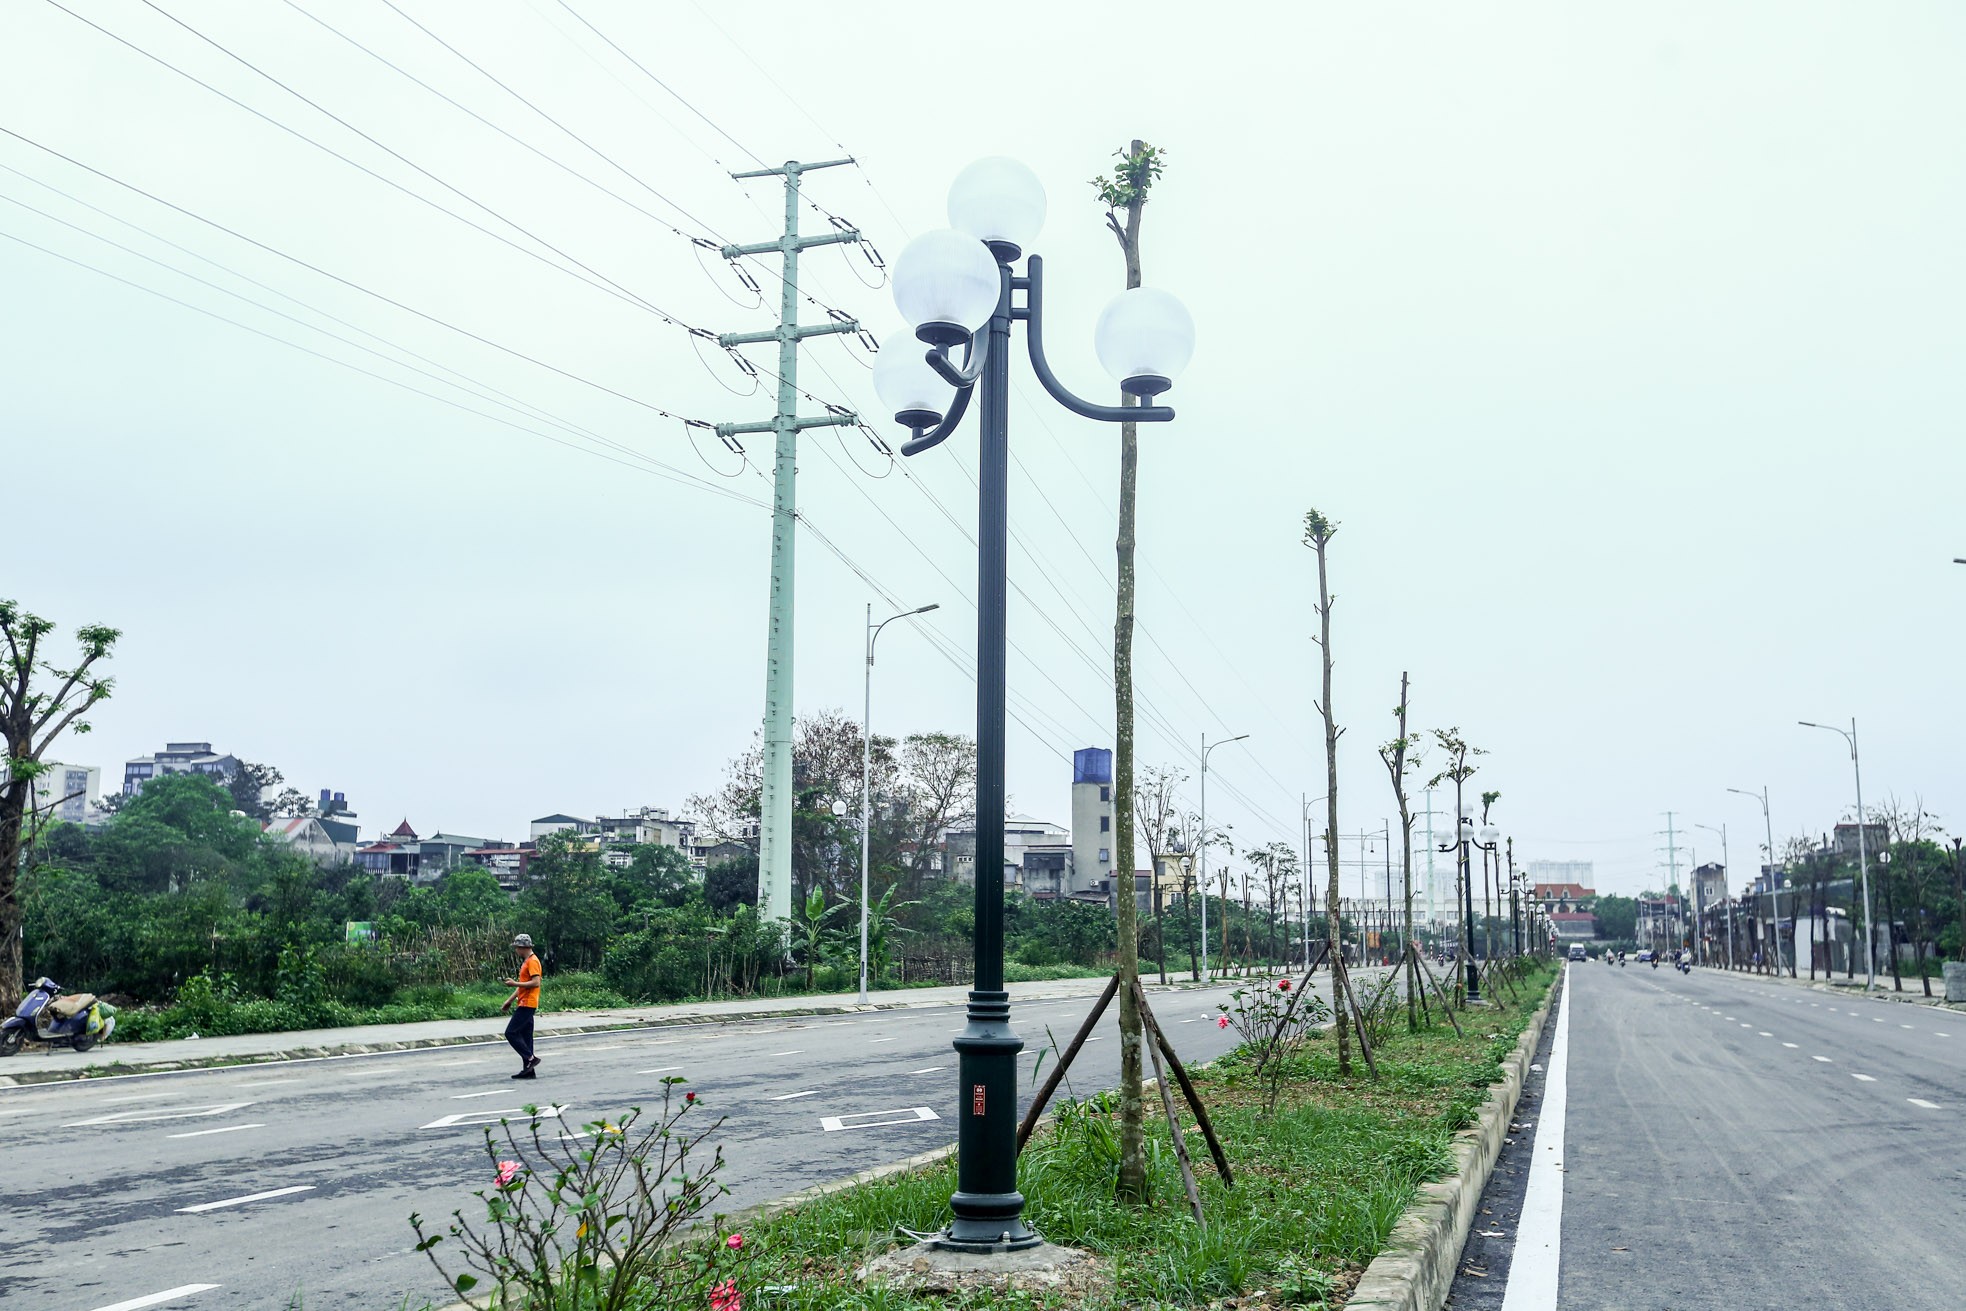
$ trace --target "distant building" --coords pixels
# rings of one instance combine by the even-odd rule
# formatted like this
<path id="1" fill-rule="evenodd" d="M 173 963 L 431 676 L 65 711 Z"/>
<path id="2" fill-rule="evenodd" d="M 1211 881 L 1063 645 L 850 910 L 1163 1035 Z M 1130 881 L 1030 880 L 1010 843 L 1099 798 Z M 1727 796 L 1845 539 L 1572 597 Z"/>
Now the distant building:
<path id="1" fill-rule="evenodd" d="M 1570 913 L 1578 911 L 1583 902 L 1596 896 L 1594 888 L 1575 882 L 1533 882 L 1530 896 L 1548 913 Z"/>
<path id="2" fill-rule="evenodd" d="M 274 818 L 262 825 L 266 836 L 300 853 L 317 865 L 324 866 L 337 865 L 352 859 L 357 848 L 351 838 L 347 843 L 339 841 L 319 817 L 311 815 Z"/>
<path id="3" fill-rule="evenodd" d="M 687 852 L 693 849 L 696 821 L 674 818 L 666 808 L 642 807 L 617 818 L 599 817 L 593 822 L 593 830 L 603 843 L 613 845 L 660 845 L 677 847 Z M 563 820 L 571 817 L 551 817 Z"/>
<path id="4" fill-rule="evenodd" d="M 1830 844 L 1835 858 L 1857 860 L 1860 854 L 1859 847 L 1858 826 L 1854 823 L 1838 823 L 1834 827 Z M 1873 858 L 1888 847 L 1889 835 L 1888 827 L 1885 823 L 1871 822 L 1863 825 L 1862 838 L 1865 852 Z"/>
<path id="5" fill-rule="evenodd" d="M 1004 862 L 1006 886 L 1020 886 L 1024 881 L 1026 853 L 1069 849 L 1066 831 L 1053 823 L 1023 814 L 1007 815 L 1004 822 Z M 963 883 L 974 884 L 977 833 L 974 826 L 948 829 L 945 839 L 948 875 Z"/>
<path id="6" fill-rule="evenodd" d="M 1106 900 L 1111 894 L 1115 867 L 1130 871 L 1133 867 L 1133 852 L 1114 853 L 1113 849 L 1112 751 L 1094 746 L 1074 752 L 1071 823 L 1071 865 L 1068 895 L 1087 900 Z"/>
<path id="7" fill-rule="evenodd" d="M 79 825 L 87 821 L 99 795 L 100 767 L 63 764 L 55 762 L 33 780 L 29 805 L 46 819 Z"/>
<path id="8" fill-rule="evenodd" d="M 239 773 L 240 763 L 234 755 L 214 752 L 210 742 L 172 742 L 156 754 L 129 759 L 126 763 L 122 790 L 125 795 L 136 795 L 145 783 L 153 778 L 169 774 L 194 773 L 212 777 L 222 785 L 230 782 Z"/>
<path id="9" fill-rule="evenodd" d="M 1579 912 L 1553 912 L 1548 917 L 1559 941 L 1581 941 L 1593 939 L 1597 936 L 1597 923 L 1595 915 Z"/>
<path id="10" fill-rule="evenodd" d="M 1540 860 L 1529 860 L 1524 865 L 1525 875 L 1531 884 L 1574 885 L 1588 888 L 1594 884 L 1594 863 L 1587 860 L 1562 861 Z"/>
<path id="11" fill-rule="evenodd" d="M 555 832 L 570 831 L 583 836 L 597 830 L 594 821 L 564 814 L 552 814 L 531 821 L 529 836 L 534 842 Z"/>

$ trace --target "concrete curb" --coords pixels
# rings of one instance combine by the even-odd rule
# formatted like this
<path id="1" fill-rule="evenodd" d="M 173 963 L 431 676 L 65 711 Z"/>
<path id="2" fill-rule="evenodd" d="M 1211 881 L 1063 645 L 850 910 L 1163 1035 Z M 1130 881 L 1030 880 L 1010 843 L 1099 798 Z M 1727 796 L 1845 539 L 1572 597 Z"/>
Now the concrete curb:
<path id="1" fill-rule="evenodd" d="M 1346 1304 L 1348 1311 L 1440 1311 L 1452 1286 L 1455 1271 L 1482 1194 L 1491 1175 L 1550 1011 L 1566 976 L 1560 975 L 1503 1065 L 1503 1071 L 1472 1125 L 1458 1133 L 1452 1150 L 1455 1164 L 1450 1177 L 1421 1185 L 1417 1195 L 1392 1230 L 1381 1253 L 1371 1262 Z"/>
<path id="2" fill-rule="evenodd" d="M 174 1060 L 149 1060 L 128 1064 L 118 1061 L 0 1076 L 0 1088 L 188 1070 L 220 1068 L 364 1055 L 439 1047 L 503 1043 L 498 1033 L 459 1034 L 417 1039 L 363 1042 L 354 1038 L 362 1026 L 352 1026 L 350 1042 L 282 1049 L 277 1051 Z M 622 1019 L 599 1019 L 590 1023 L 540 1025 L 538 1039 L 624 1030 L 726 1024 L 756 1021 L 960 1006 L 961 1002 L 898 1000 L 783 1007 L 766 1010 L 712 1014 L 683 1014 Z M 1015 998 L 1018 1003 L 1076 999 L 1088 994 L 1065 991 L 1048 993 L 1036 992 Z M 1199 990 L 1207 986 L 1184 982 L 1146 985 L 1151 993 L 1165 993 Z"/>

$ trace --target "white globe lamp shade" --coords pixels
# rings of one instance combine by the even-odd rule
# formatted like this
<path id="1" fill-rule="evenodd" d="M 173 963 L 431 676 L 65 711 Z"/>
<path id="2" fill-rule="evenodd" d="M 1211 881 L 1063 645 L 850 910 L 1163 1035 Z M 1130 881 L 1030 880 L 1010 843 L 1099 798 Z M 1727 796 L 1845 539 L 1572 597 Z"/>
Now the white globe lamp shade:
<path id="1" fill-rule="evenodd" d="M 948 215 L 951 226 L 984 241 L 998 256 L 1013 260 L 1031 247 L 1046 216 L 1046 193 L 1036 174 L 1021 162 L 1003 155 L 979 159 L 963 169 L 952 183 L 948 200 Z"/>
<path id="2" fill-rule="evenodd" d="M 1480 841 L 1484 847 L 1492 847 L 1498 845 L 1500 838 L 1499 830 L 1492 826 L 1484 826 L 1480 831 Z"/>
<path id="3" fill-rule="evenodd" d="M 989 249 L 973 235 L 953 229 L 939 229 L 921 233 L 903 248 L 892 269 L 894 303 L 921 340 L 952 347 L 964 343 L 992 316 L 1000 294 L 999 265 Z"/>
<path id="4" fill-rule="evenodd" d="M 1101 363 L 1129 394 L 1147 398 L 1165 391 L 1193 356 L 1196 328 L 1185 306 L 1174 296 L 1158 289 L 1141 287 L 1122 292 L 1106 305 L 1095 326 L 1095 348 Z"/>
<path id="5" fill-rule="evenodd" d="M 897 422 L 908 428 L 927 428 L 939 423 L 946 413 L 954 395 L 954 388 L 925 361 L 926 348 L 912 331 L 903 328 L 884 340 L 872 370 L 872 380 L 877 396 Z"/>

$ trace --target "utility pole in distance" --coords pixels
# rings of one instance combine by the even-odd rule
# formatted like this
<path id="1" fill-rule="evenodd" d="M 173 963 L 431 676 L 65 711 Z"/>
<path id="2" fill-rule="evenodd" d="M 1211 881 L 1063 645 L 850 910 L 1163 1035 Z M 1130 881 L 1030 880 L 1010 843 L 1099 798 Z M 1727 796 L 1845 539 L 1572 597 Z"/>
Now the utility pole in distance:
<path id="1" fill-rule="evenodd" d="M 1661 849 L 1668 857 L 1668 865 L 1669 879 L 1666 894 L 1669 905 L 1678 892 L 1676 833 L 1674 827 L 1675 812 L 1668 811 L 1664 813 L 1668 821 L 1668 827 L 1661 835 L 1668 837 L 1668 844 L 1666 848 Z M 1684 916 L 1682 906 L 1680 918 L 1683 928 Z M 1672 917 L 1668 913 L 1666 922 L 1670 923 Z M 1657 945 L 1655 939 L 1654 946 L 1655 951 Z"/>
<path id="2" fill-rule="evenodd" d="M 791 917 L 793 780 L 792 776 L 794 595 L 797 433 L 805 428 L 854 425 L 858 415 L 843 411 L 803 418 L 797 415 L 797 348 L 805 337 L 859 331 L 858 322 L 847 318 L 803 327 L 798 322 L 798 255 L 807 248 L 861 240 L 858 230 L 844 229 L 805 238 L 797 233 L 800 178 L 802 173 L 854 163 L 850 158 L 807 164 L 789 161 L 780 167 L 731 174 L 736 181 L 781 175 L 785 188 L 784 234 L 775 241 L 721 247 L 721 254 L 728 260 L 777 252 L 781 257 L 781 323 L 774 331 L 722 334 L 717 341 L 726 348 L 768 342 L 778 343 L 777 411 L 774 420 L 716 425 L 718 437 L 728 439 L 744 433 L 775 433 L 774 491 L 759 845 L 759 915 L 767 921 L 787 922 Z"/>

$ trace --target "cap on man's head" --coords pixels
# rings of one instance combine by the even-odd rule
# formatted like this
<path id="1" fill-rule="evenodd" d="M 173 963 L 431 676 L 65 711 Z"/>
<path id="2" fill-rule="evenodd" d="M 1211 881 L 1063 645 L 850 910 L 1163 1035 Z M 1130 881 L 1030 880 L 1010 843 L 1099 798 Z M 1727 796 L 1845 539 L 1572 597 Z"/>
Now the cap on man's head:
<path id="1" fill-rule="evenodd" d="M 519 933 L 514 939 L 511 945 L 515 947 L 524 947 L 531 948 L 534 944 L 529 934 L 525 933 Z"/>

